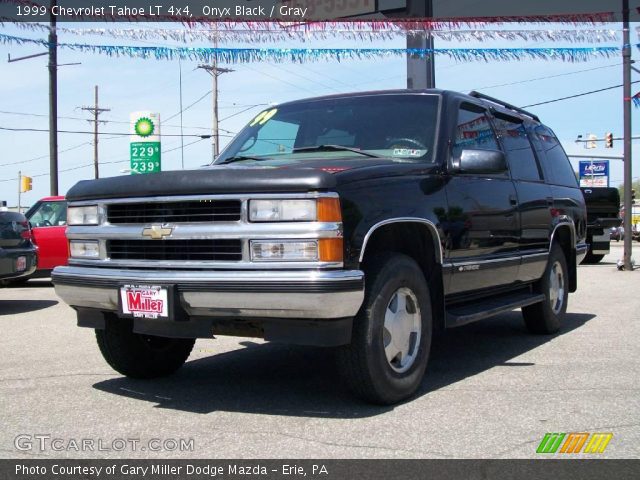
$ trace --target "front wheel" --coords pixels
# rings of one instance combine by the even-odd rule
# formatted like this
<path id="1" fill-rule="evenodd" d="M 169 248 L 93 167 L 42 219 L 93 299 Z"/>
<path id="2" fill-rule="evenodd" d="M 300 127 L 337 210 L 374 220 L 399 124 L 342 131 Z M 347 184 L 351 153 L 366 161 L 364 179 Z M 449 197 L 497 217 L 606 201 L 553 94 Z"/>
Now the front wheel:
<path id="1" fill-rule="evenodd" d="M 537 286 L 537 290 L 545 296 L 542 302 L 522 308 L 523 318 L 528 329 L 531 333 L 542 334 L 552 334 L 559 330 L 567 309 L 569 280 L 567 263 L 563 250 L 558 244 L 554 244 L 551 249 L 547 266 L 543 275 Z"/>
<path id="2" fill-rule="evenodd" d="M 428 285 L 418 265 L 408 256 L 393 253 L 381 255 L 365 269 L 365 300 L 354 322 L 351 344 L 340 348 L 338 356 L 341 373 L 349 388 L 363 400 L 377 404 L 394 404 L 410 396 L 419 388 L 427 365 L 432 337 L 432 312 Z"/>
<path id="3" fill-rule="evenodd" d="M 186 339 L 170 338 L 139 334 L 132 332 L 132 321 L 125 319 L 115 319 L 107 322 L 105 330 L 96 330 L 96 339 L 100 350 L 107 363 L 116 371 L 128 377 L 141 379 L 154 378 L 170 375 L 180 368 L 186 361 L 195 343 L 195 339 Z"/>

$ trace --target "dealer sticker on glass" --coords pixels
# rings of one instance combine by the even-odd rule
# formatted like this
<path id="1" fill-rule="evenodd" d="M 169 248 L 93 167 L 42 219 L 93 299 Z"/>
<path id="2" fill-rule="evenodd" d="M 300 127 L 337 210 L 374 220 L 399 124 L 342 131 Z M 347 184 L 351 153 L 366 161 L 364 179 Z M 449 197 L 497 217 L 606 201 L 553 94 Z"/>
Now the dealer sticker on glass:
<path id="1" fill-rule="evenodd" d="M 168 317 L 168 291 L 166 287 L 141 285 L 124 285 L 120 290 L 122 305 L 122 313 L 136 317 L 145 318 L 153 318 Z"/>

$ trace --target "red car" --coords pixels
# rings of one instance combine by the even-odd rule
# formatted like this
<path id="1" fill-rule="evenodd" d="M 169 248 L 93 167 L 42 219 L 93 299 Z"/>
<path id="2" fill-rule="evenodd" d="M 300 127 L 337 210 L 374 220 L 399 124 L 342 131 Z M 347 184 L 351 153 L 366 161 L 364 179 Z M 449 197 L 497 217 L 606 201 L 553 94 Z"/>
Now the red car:
<path id="1" fill-rule="evenodd" d="M 48 276 L 53 268 L 57 266 L 67 265 L 68 257 L 68 251 L 67 240 L 65 235 L 67 219 L 67 202 L 63 196 L 44 197 L 31 207 L 25 215 L 32 226 L 33 241 L 38 246 L 38 264 L 35 276 Z"/>

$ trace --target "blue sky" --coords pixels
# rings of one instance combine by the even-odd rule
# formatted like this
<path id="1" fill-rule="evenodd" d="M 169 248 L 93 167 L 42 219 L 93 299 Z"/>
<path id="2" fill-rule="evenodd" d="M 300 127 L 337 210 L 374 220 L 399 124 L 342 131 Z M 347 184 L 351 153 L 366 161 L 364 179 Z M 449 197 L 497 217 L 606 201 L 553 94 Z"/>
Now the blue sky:
<path id="1" fill-rule="evenodd" d="M 108 57 L 60 49 L 58 63 L 81 62 L 81 65 L 59 67 L 59 117 L 59 129 L 92 131 L 88 113 L 78 107 L 93 105 L 93 85 L 100 85 L 100 107 L 111 108 L 100 118 L 110 122 L 99 126 L 103 132 L 128 132 L 129 112 L 147 110 L 161 112 L 163 134 L 179 134 L 179 118 L 167 119 L 179 111 L 179 62 Z M 224 65 L 236 71 L 221 76 L 219 84 L 221 128 L 234 133 L 268 104 L 332 93 L 406 87 L 405 60 L 400 58 L 380 58 L 375 60 L 327 61 L 299 64 L 260 63 Z M 557 61 L 531 60 L 495 62 L 457 62 L 442 57 L 436 60 L 437 87 L 465 92 L 475 89 L 517 105 L 526 105 L 622 83 L 621 57 L 572 63 Z M 0 113 L 0 127 L 48 129 L 48 93 L 47 56 L 13 63 L 6 63 L 7 54 L 16 57 L 40 52 L 41 48 L 33 46 L 0 45 L 0 112 L 16 112 L 29 114 Z M 568 153 L 622 154 L 622 141 L 615 142 L 613 149 L 586 150 L 574 142 L 576 135 L 594 133 L 601 139 L 609 130 L 616 137 L 622 136 L 622 88 L 532 108 L 558 135 Z M 17 171 L 33 177 L 33 190 L 22 195 L 22 205 L 28 205 L 49 193 L 48 133 L 0 131 L 0 199 L 17 205 Z M 94 177 L 92 135 L 60 133 L 59 138 L 60 193 L 64 193 L 77 181 Z M 101 176 L 116 176 L 129 165 L 129 138 L 103 135 L 100 140 Z M 183 107 L 188 106 L 211 90 L 211 79 L 207 73 L 197 69 L 198 62 L 182 61 Z M 209 134 L 211 126 L 212 97 L 208 96 L 183 113 L 184 134 Z M 402 38 L 375 42 L 335 38 L 286 46 L 322 47 L 405 48 Z M 438 40 L 435 48 L 586 46 L 568 43 L 491 41 L 458 43 Z M 184 168 L 195 168 L 211 161 L 211 141 L 185 137 Z M 179 45 L 174 42 L 161 40 L 141 42 L 62 34 L 58 41 L 94 44 Z M 164 170 L 181 169 L 180 138 L 165 136 L 162 141 Z M 0 33 L 32 38 L 44 38 L 43 34 L 5 25 L 0 27 Z M 623 181 L 622 161 L 611 161 L 612 187 Z M 70 27 L 131 28 L 134 24 L 63 24 Z M 640 153 L 635 153 L 633 163 L 634 177 L 640 176 Z M 571 28 L 567 26 L 537 25 L 526 28 Z M 239 46 L 284 46 L 280 44 L 246 45 Z M 163 28 L 180 28 L 179 25 L 163 24 Z M 639 41 L 632 30 L 632 45 Z M 618 24 L 610 24 L 607 28 L 621 29 Z M 229 137 L 221 137 L 221 144 L 225 144 Z M 601 45 L 620 45 L 620 41 Z M 634 109 L 634 121 L 639 117 Z M 640 83 L 632 92 L 640 90 Z M 635 151 L 640 145 L 634 141 Z"/>

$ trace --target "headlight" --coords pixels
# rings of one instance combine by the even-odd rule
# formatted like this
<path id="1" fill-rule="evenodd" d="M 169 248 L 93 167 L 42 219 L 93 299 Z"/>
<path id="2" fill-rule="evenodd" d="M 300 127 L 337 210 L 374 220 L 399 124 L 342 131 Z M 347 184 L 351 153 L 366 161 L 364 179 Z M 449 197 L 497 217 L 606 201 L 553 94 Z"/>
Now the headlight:
<path id="1" fill-rule="evenodd" d="M 249 201 L 249 220 L 255 222 L 309 221 L 328 222 L 341 222 L 342 218 L 339 199 L 336 197 L 323 197 L 315 199 L 299 199 L 269 200 L 263 199 Z"/>
<path id="2" fill-rule="evenodd" d="M 318 242 L 314 240 L 312 241 L 251 241 L 251 257 L 253 261 L 318 261 Z"/>
<path id="3" fill-rule="evenodd" d="M 250 215 L 250 221 L 258 222 L 281 221 L 315 221 L 317 217 L 316 200 L 309 199 L 309 200 L 304 199 L 302 200 L 251 200 L 249 209 Z"/>
<path id="4" fill-rule="evenodd" d="M 99 223 L 98 218 L 98 209 L 97 205 L 90 205 L 92 206 L 69 207 L 67 213 L 67 225 L 96 225 Z"/>
<path id="5" fill-rule="evenodd" d="M 99 247 L 97 241 L 93 241 L 71 240 L 69 246 L 70 256 L 73 258 L 99 258 Z"/>

